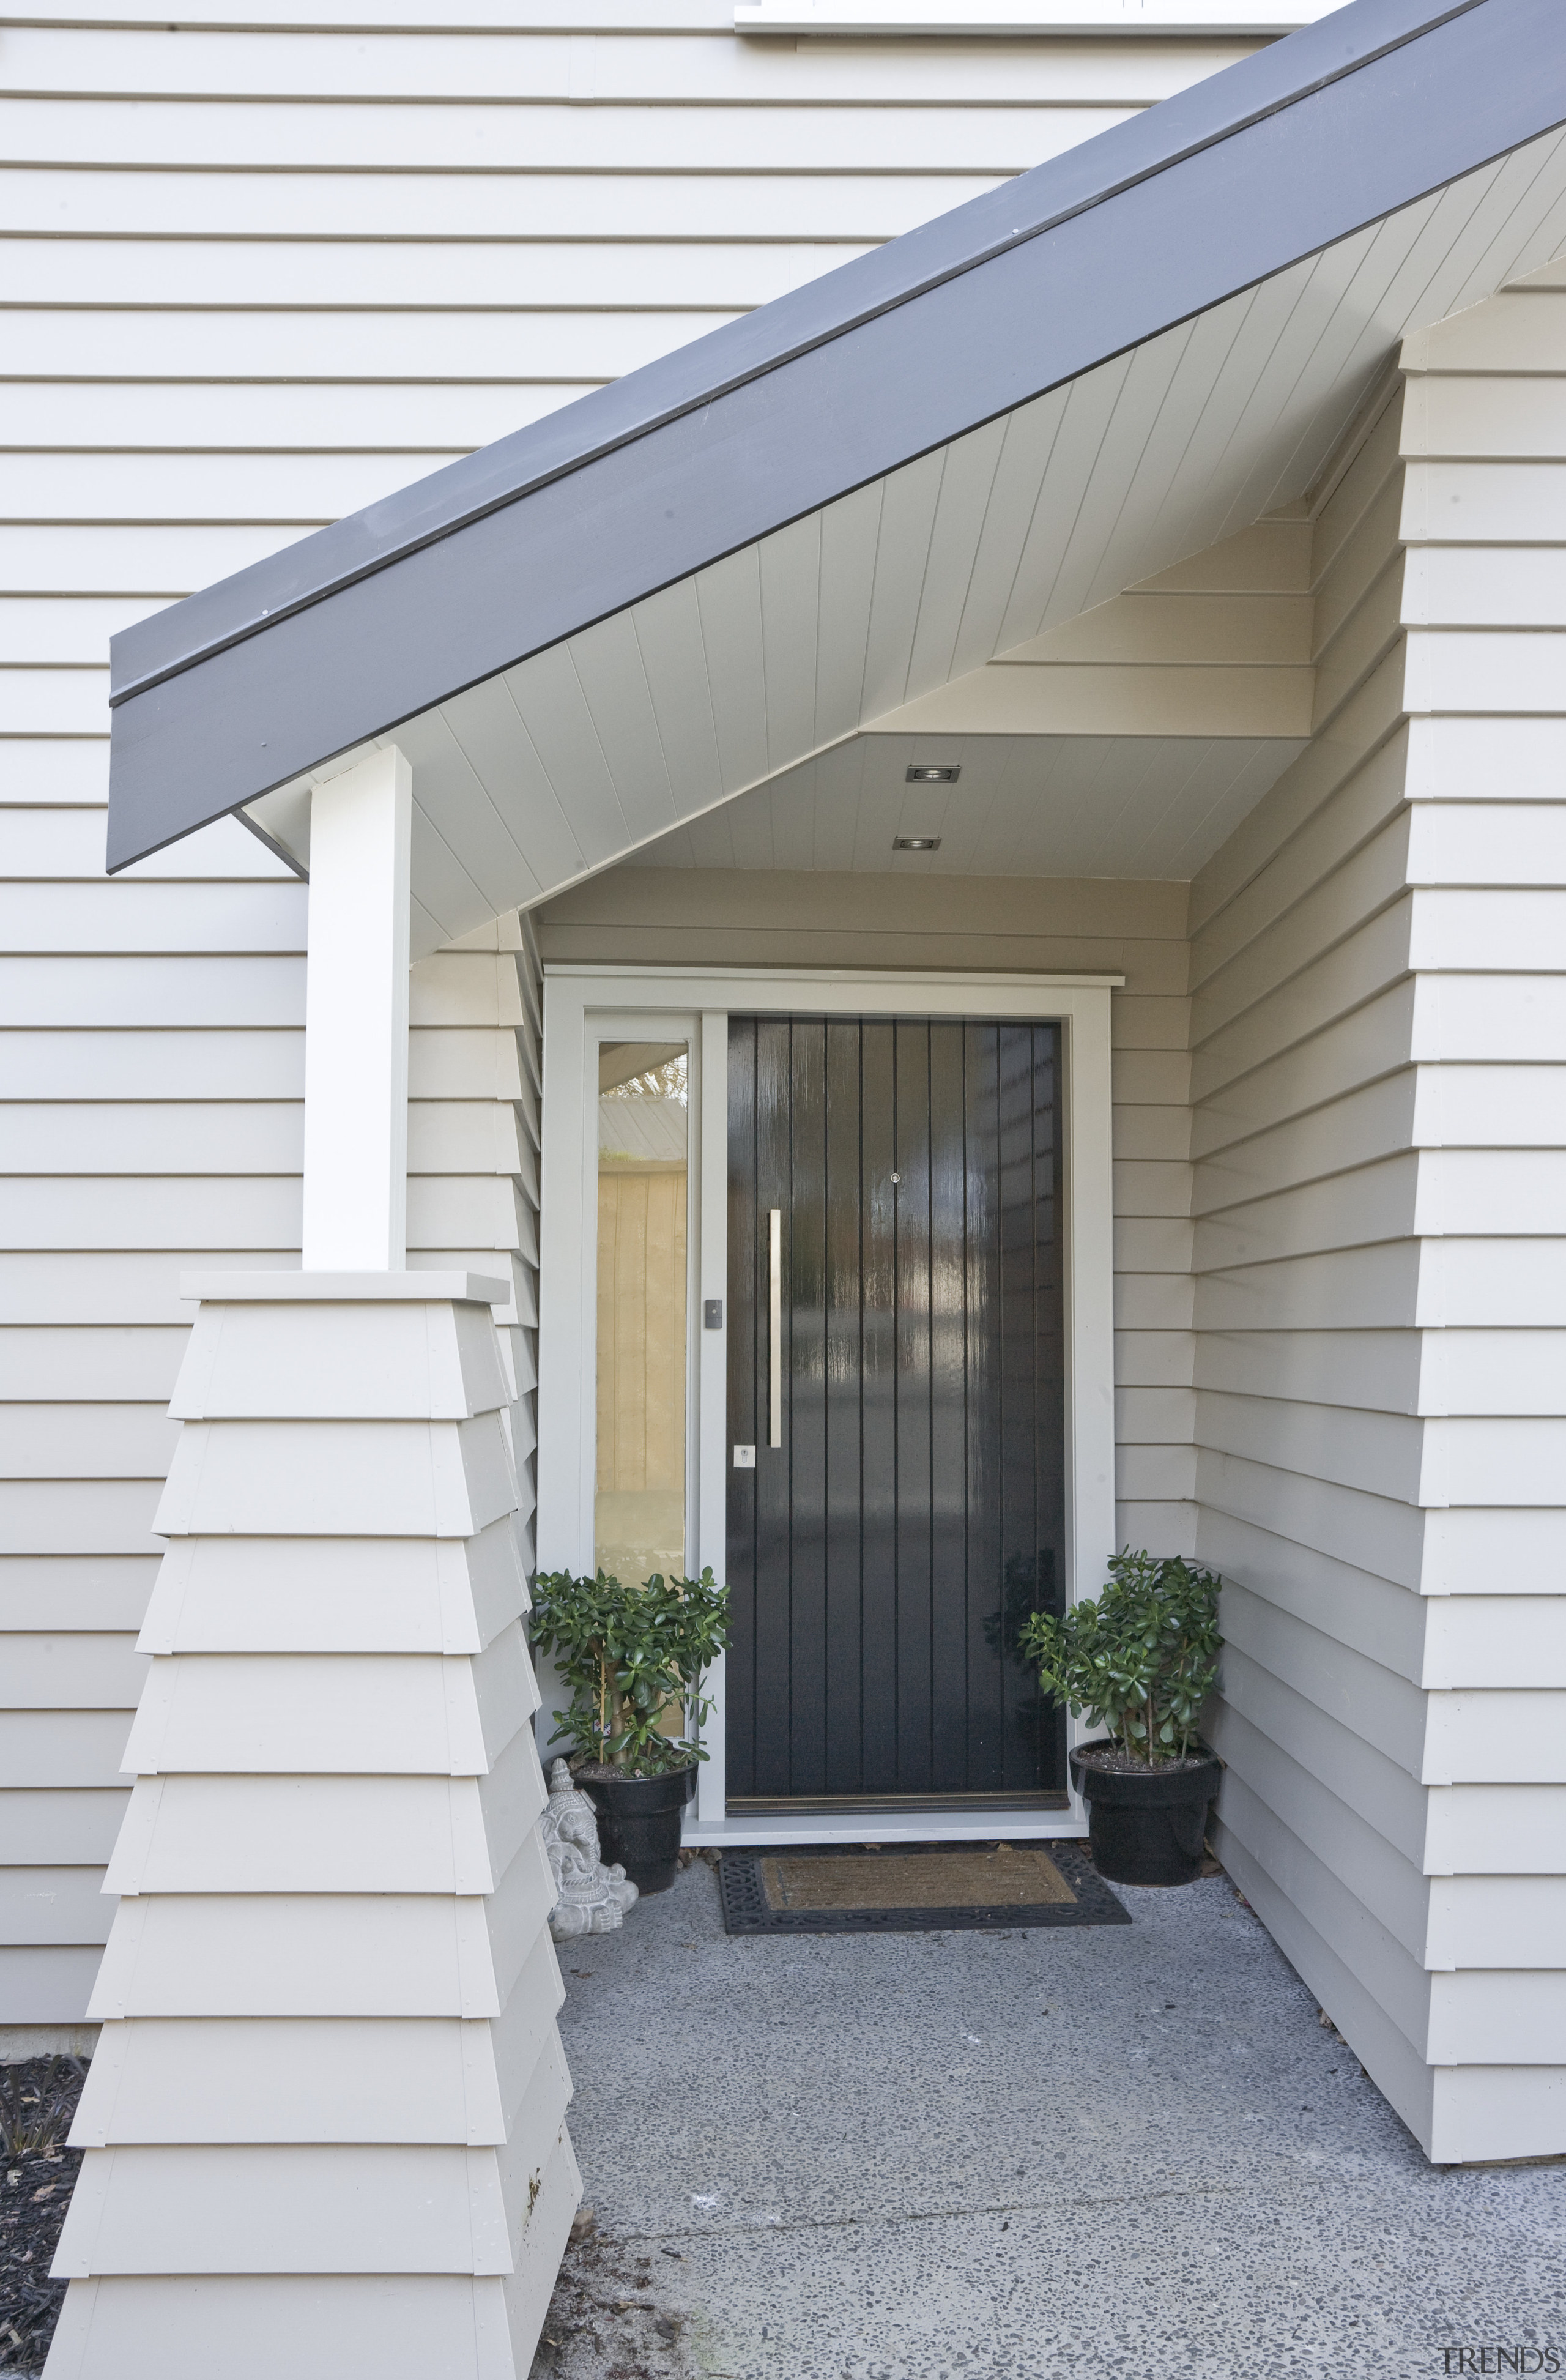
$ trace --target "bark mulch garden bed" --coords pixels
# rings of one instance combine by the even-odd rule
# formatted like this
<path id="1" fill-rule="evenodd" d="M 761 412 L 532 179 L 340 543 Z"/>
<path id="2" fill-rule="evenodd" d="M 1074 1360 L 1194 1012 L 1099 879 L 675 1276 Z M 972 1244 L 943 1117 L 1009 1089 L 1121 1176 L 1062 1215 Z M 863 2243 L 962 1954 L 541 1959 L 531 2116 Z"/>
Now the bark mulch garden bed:
<path id="1" fill-rule="evenodd" d="M 73 2058 L 55 2056 L 0 2066 L 0 2374 L 41 2374 L 65 2294 L 66 2283 L 50 2281 L 49 2273 L 82 2154 L 64 2145 L 85 2077 L 86 2065 Z"/>
<path id="2" fill-rule="evenodd" d="M 583 2207 L 576 2221 L 549 2308 L 529 2380 L 690 2380 L 696 2370 L 686 2335 L 688 2317 L 664 2287 L 672 2269 L 662 2259 L 672 2256 L 676 2273 L 685 2257 L 669 2247 L 638 2253 L 639 2243 L 618 2242 L 598 2234 L 591 2211 Z"/>

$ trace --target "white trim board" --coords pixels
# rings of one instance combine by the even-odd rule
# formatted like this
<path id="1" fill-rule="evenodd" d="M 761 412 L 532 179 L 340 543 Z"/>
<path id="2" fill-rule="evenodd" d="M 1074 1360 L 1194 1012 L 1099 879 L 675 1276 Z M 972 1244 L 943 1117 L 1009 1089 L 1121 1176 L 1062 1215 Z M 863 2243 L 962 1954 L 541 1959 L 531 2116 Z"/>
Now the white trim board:
<path id="1" fill-rule="evenodd" d="M 764 1848 L 872 1842 L 977 1841 L 1034 1840 L 1086 1840 L 1088 1830 L 1086 1818 L 1074 1802 L 1071 1810 L 990 1809 L 968 1816 L 947 1810 L 908 1809 L 895 1813 L 809 1813 L 793 1816 L 782 1812 L 740 1813 L 717 1820 L 687 1820 L 682 1834 L 685 1848 Z"/>
<path id="2" fill-rule="evenodd" d="M 690 1046 L 689 1297 L 686 1560 L 722 1575 L 726 1562 L 725 1334 L 700 1329 L 700 1299 L 726 1295 L 726 1051 L 728 1014 L 1009 1018 L 1057 1022 L 1063 1027 L 1065 1243 L 1067 1590 L 1070 1600 L 1097 1592 L 1115 1547 L 1110 999 L 1122 976 L 790 968 L 656 967 L 552 962 L 545 965 L 540 1221 L 537 1546 L 540 1569 L 590 1569 L 594 1558 L 593 1492 L 596 1460 L 596 1200 L 588 1194 L 596 1165 L 596 1103 L 588 1096 L 589 1041 L 608 1026 L 618 1038 L 686 1038 Z M 745 1820 L 747 1840 L 889 1840 L 982 1838 L 1025 1831 L 1025 1819 L 987 1812 L 982 1825 L 944 1813 L 896 1823 L 880 1814 L 844 1831 L 790 1820 L 786 1838 L 763 1818 Z M 724 1797 L 722 1663 L 710 1682 L 715 1706 L 689 1841 L 737 1841 Z M 1033 1834 L 1082 1832 L 1082 1803 L 1074 1794 L 1069 1812 L 1026 1814 Z M 1088 1730 L 1070 1722 L 1072 1743 Z"/>
<path id="3" fill-rule="evenodd" d="M 602 985 L 601 1004 L 640 1007 L 714 1006 L 757 1014 L 1068 1018 L 1073 1009 L 1059 994 L 1082 990 L 1107 992 L 1124 988 L 1123 974 L 1097 972 L 909 970 L 849 967 L 752 967 L 695 965 L 683 967 L 545 960 L 542 971 L 547 981 Z M 735 986 L 738 997 L 717 999 L 713 987 Z"/>
<path id="4" fill-rule="evenodd" d="M 949 35 L 959 36 L 1101 36 L 1273 38 L 1317 21 L 1342 0 L 735 0 L 734 28 L 741 34 L 866 36 Z"/>

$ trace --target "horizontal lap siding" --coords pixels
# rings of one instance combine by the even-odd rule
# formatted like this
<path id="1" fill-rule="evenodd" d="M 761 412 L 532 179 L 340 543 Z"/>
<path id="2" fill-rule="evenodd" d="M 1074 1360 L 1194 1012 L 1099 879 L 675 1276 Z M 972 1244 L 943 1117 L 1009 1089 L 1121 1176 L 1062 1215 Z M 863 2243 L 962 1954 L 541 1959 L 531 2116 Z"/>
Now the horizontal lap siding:
<path id="1" fill-rule="evenodd" d="M 115 1772 L 141 1666 L 133 1641 L 158 1555 L 149 1527 L 169 1438 L 163 1411 L 189 1317 L 176 1293 L 184 1263 L 297 1264 L 306 895 L 239 827 L 217 827 L 109 885 L 103 879 L 106 645 L 112 631 L 931 216 L 1228 62 L 1232 46 L 1147 43 L 825 44 L 739 42 L 717 5 L 664 10 L 637 31 L 594 30 L 593 6 L 572 9 L 578 30 L 401 29 L 301 30 L 182 30 L 30 20 L 6 30 L 0 111 L 0 742 L 1 1003 L 0 1396 L 13 1410 L 0 1475 L 0 1629 L 18 1632 L 2 1781 L 7 1885 L 0 1918 L 0 2024 L 73 2023 L 84 2011 L 103 1918 L 94 1887 L 121 1791 Z M 511 918 L 418 969 L 410 1059 L 410 1262 L 463 1261 L 510 1279 L 517 1463 L 531 1509 L 539 982 L 528 934 Z M 1187 1377 L 1157 1331 L 1180 1312 L 1179 1246 L 1166 1235 L 1139 1257 L 1156 1330 L 1135 1342 L 1160 1394 Z M 1179 1107 L 1184 1079 L 1164 1020 L 1146 1053 L 1141 1098 Z M 1138 1217 L 1162 1198 L 1159 1148 L 1127 1152 Z M 1164 1463 L 1157 1492 L 1189 1495 Z"/>
<path id="2" fill-rule="evenodd" d="M 172 882 L 147 868 L 118 902 L 102 879 L 103 744 L 87 738 L 9 747 L 1 828 L 6 868 L 6 1025 L 0 1050 L 6 1177 L 0 1184 L 0 1397 L 6 1401 L 0 1482 L 0 1602 L 7 1733 L 18 1739 L 0 1785 L 7 1867 L 0 1885 L 0 2023 L 25 2027 L 80 2023 L 112 1907 L 98 1888 L 123 1803 L 117 1767 L 145 1666 L 134 1640 L 161 1551 L 150 1526 L 175 1435 L 165 1411 L 189 1318 L 176 1293 L 181 1267 L 214 1256 L 248 1266 L 297 1264 L 304 892 L 252 838 L 227 825 L 189 852 Z M 32 634 L 47 636 L 47 606 L 37 606 Z"/>
<path id="3" fill-rule="evenodd" d="M 1549 2070 L 1555 2097 L 1566 2082 L 1566 1930 L 1559 1795 L 1566 1780 L 1566 1381 L 1557 1354 L 1566 1300 L 1566 295 L 1559 267 L 1409 342 L 1402 535 L 1411 546 L 1403 607 L 1408 648 L 1411 956 L 1419 975 L 1422 1394 L 1426 1506 L 1425 1769 L 1431 1789 L 1428 2054 L 1439 2072 L 1434 2098 L 1437 2155 L 1486 2156 L 1566 2149 L 1559 2113 L 1551 2131 L 1544 2070 L 1502 2109 L 1492 2076 L 1497 2061 Z M 1441 1807 L 1451 1796 L 1506 1792 L 1512 1851 L 1463 1838 Z M 1519 395 L 1532 399 L 1521 452 Z"/>
<path id="4" fill-rule="evenodd" d="M 1417 1296 L 1410 945 L 1402 600 L 1400 401 L 1390 392 L 1317 511 L 1312 547 L 1318 713 L 1315 743 L 1192 888 L 1197 1545 L 1226 1577 L 1224 1697 L 1216 1737 L 1231 1767 L 1223 1803 L 1228 1862 L 1411 2123 L 1426 2134 L 1421 1652 Z"/>
<path id="5" fill-rule="evenodd" d="M 1566 323 L 1566 290 L 1509 293 L 1408 345 L 1404 370 L 1318 506 L 1313 534 L 1318 705 L 1314 744 L 1192 888 L 1197 1546 L 1225 1574 L 1225 1856 L 1280 1939 L 1432 2155 L 1451 2160 L 1555 2152 L 1550 2090 L 1499 2092 L 1483 2080 L 1497 2057 L 1557 2065 L 1566 1979 L 1544 1870 L 1558 1873 L 1565 1605 L 1560 1600 L 1566 1255 L 1560 1240 L 1566 1155 L 1562 939 L 1566 518 L 1550 496 L 1566 443 L 1566 379 L 1522 418 L 1508 367 L 1543 370 Z M 1499 1842 L 1474 1795 L 1506 1796 Z"/>
<path id="6" fill-rule="evenodd" d="M 1227 1862 L 1413 2127 L 1426 2136 L 1422 1646 L 1418 1295 L 1411 944 L 1402 597 L 1401 392 L 1392 389 L 1356 441 L 1316 514 L 1312 566 L 1318 710 L 1315 742 L 1192 887 L 1192 1021 L 1197 1537 L 1200 1552 L 1224 1573 L 1224 1695 L 1215 1736 L 1230 1766 L 1223 1806 Z"/>
<path id="7" fill-rule="evenodd" d="M 0 1879 L 0 2023 L 25 2026 L 79 2021 L 93 1973 L 79 1946 L 106 1933 L 109 1903 L 97 1896 L 98 1873 L 122 1798 L 73 1751 L 72 1720 L 102 1713 L 122 1740 L 143 1671 L 134 1637 L 160 1551 L 149 1527 L 175 1433 L 164 1411 L 186 1334 L 176 1276 L 194 1258 L 283 1268 L 297 1264 L 304 895 L 249 836 L 224 829 L 213 859 L 247 868 L 242 880 L 127 888 L 127 906 L 147 891 L 160 922 L 118 965 L 47 960 L 65 993 L 51 1026 L 48 985 L 27 1010 L 30 1029 L 4 1037 L 9 1175 L 0 1185 L 6 1322 L 1 1330 L 0 1589 L 8 1727 L 32 1714 L 25 1755 L 3 1779 L 8 1864 Z M 514 918 L 488 930 L 485 948 L 434 955 L 416 972 L 412 1005 L 408 1261 L 416 1266 L 462 1265 L 508 1280 L 516 1454 L 531 1511 L 536 1241 L 539 982 L 530 933 Z M 244 886 L 249 894 L 249 938 L 261 968 L 240 1031 L 212 1026 L 211 978 L 176 947 L 212 934 L 203 904 Z M 40 1719 L 61 1748 L 60 1774 L 42 1772 Z M 89 813 L 55 808 L 32 818 L 74 823 Z M 40 869 L 54 858 L 45 834 L 32 847 Z M 117 1019 L 157 1017 L 152 1035 Z"/>
<path id="8" fill-rule="evenodd" d="M 531 1572 L 536 1435 L 539 1092 L 541 1077 L 541 984 L 535 937 L 528 920 L 511 915 L 468 939 L 460 950 L 434 953 L 414 968 L 411 1005 L 407 1244 L 410 1267 L 468 1269 L 508 1282 L 509 1303 L 495 1309 L 503 1356 L 511 1366 L 509 1422 L 519 1488 L 524 1558 Z"/>

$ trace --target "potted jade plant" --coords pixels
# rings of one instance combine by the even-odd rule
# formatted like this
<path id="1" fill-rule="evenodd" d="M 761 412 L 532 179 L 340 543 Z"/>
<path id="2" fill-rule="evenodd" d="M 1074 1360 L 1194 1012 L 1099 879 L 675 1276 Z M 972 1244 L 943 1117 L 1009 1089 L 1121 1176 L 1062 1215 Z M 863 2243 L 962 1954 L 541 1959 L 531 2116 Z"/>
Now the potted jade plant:
<path id="1" fill-rule="evenodd" d="M 535 1647 L 553 1657 L 572 1696 L 568 1709 L 552 1714 L 570 1745 L 573 1779 L 596 1805 L 604 1860 L 620 1863 L 643 1895 L 668 1889 L 677 1871 L 683 1810 L 694 1789 L 697 1764 L 708 1756 L 697 1734 L 712 1706 L 701 1691 L 710 1662 L 727 1645 L 727 1594 L 707 1568 L 698 1579 L 671 1579 L 656 1572 L 640 1586 L 625 1586 L 601 1569 L 593 1578 L 561 1572 L 540 1575 L 534 1586 L 530 1633 Z"/>
<path id="2" fill-rule="evenodd" d="M 1021 1634 L 1021 1650 L 1038 1663 L 1042 1687 L 1051 1698 L 1111 1731 L 1107 1739 L 1079 1745 L 1070 1754 L 1073 1775 L 1088 1806 L 1090 1847 L 1095 1864 L 1110 1881 L 1159 1887 L 1194 1881 L 1200 1873 L 1208 1810 L 1218 1790 L 1222 1766 L 1198 1737 L 1199 1713 L 1217 1676 L 1219 1579 L 1179 1560 L 1127 1551 L 1110 1561 L 1111 1578 L 1096 1600 L 1078 1601 L 1060 1616 L 1036 1612 Z"/>

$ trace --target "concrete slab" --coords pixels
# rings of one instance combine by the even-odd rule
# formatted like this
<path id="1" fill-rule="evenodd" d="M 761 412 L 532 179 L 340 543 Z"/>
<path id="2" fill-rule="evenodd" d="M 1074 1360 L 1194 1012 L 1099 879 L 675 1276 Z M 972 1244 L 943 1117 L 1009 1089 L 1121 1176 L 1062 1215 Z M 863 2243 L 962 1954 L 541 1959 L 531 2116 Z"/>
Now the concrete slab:
<path id="1" fill-rule="evenodd" d="M 562 1946 L 568 1996 L 561 2022 L 577 2089 L 571 2129 L 602 2238 L 577 2291 L 610 2312 L 627 2290 L 643 2298 L 592 2340 L 562 2295 L 561 2374 L 695 2373 L 723 2380 L 1040 2380 L 1067 2373 L 1206 2380 L 1366 2371 L 1386 2380 L 1496 2369 L 1566 2372 L 1566 2168 L 1433 2169 L 1224 1876 L 1173 1892 L 1123 1891 L 1132 1926 L 1022 1933 L 732 1938 L 722 1933 L 713 1871 L 696 1864 L 668 1894 L 639 1903 L 621 1934 Z M 1498 2367 L 1496 2347 L 1535 2351 Z"/>

